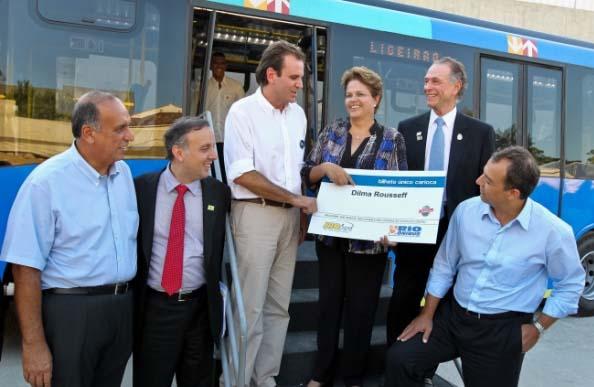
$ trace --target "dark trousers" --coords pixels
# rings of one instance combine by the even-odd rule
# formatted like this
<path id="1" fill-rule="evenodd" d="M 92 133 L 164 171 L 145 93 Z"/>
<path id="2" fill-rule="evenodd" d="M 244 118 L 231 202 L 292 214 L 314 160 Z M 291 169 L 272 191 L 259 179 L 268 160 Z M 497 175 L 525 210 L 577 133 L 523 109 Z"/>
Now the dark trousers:
<path id="1" fill-rule="evenodd" d="M 531 322 L 532 314 L 518 313 L 514 316 L 497 319 L 489 319 L 468 314 L 452 297 L 439 311 L 434 321 L 432 333 L 427 343 L 421 342 L 422 332 L 405 342 L 396 342 L 387 352 L 385 387 L 403 387 L 424 386 L 423 378 L 431 374 L 438 364 L 460 357 L 462 362 L 464 386 L 469 387 L 516 387 L 518 383 L 523 359 L 521 325 Z"/>
<path id="2" fill-rule="evenodd" d="M 342 317 L 344 310 L 344 325 L 343 348 L 341 359 L 341 374 L 346 386 L 362 384 L 371 337 L 386 260 L 386 254 L 371 255 L 346 253 L 337 248 L 327 246 L 317 240 L 316 251 L 319 262 L 319 319 L 317 336 L 318 350 L 312 379 L 326 384 L 333 380 L 337 366 L 339 334 Z"/>
<path id="3" fill-rule="evenodd" d="M 44 330 L 49 347 L 53 357 L 53 373 L 51 386 L 56 387 L 120 387 L 125 369 L 132 350 L 133 336 L 132 322 L 133 306 L 133 295 L 131 290 L 125 294 L 119 295 L 66 295 L 44 294 L 42 304 Z"/>
<path id="4" fill-rule="evenodd" d="M 141 338 L 135 349 L 134 376 L 134 385 L 140 387 L 170 387 L 175 376 L 178 387 L 189 387 L 208 386 L 213 360 L 213 341 L 210 333 L 207 306 L 206 285 L 197 292 L 196 298 L 185 301 L 178 301 L 159 292 L 148 289 L 146 295 Z"/>
<path id="5" fill-rule="evenodd" d="M 386 326 L 388 347 L 392 345 L 406 327 L 420 312 L 420 304 L 423 297 L 431 267 L 440 244 L 446 232 L 448 223 L 445 216 L 439 222 L 437 244 L 401 244 L 397 246 L 396 263 L 396 269 L 394 273 L 394 287 L 389 306 Z"/>

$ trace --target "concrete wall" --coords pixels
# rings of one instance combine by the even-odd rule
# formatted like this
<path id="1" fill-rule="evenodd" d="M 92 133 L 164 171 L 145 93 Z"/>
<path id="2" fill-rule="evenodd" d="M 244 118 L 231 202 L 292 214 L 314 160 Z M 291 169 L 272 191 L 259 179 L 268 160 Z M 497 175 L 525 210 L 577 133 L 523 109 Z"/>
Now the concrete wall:
<path id="1" fill-rule="evenodd" d="M 594 42 L 594 0 L 390 0 L 398 3 L 407 4 L 463 16 L 485 20 L 502 24 L 590 42 Z"/>

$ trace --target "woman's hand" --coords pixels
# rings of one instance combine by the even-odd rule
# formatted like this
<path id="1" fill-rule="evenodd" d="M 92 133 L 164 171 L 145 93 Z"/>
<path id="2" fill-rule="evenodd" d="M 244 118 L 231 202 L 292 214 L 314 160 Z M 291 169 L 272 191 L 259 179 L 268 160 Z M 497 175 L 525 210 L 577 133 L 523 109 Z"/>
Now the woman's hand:
<path id="1" fill-rule="evenodd" d="M 343 168 L 336 164 L 328 162 L 322 164 L 324 170 L 324 174 L 335 184 L 340 186 L 349 184 L 354 186 L 355 184 L 351 177 Z"/>

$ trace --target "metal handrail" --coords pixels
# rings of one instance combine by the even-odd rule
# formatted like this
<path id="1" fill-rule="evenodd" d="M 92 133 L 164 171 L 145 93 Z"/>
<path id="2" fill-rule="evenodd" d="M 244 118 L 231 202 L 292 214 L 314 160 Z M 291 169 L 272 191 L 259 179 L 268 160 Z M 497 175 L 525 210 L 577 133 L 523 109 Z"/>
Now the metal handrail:
<path id="1" fill-rule="evenodd" d="M 223 383 L 225 387 L 236 386 L 244 386 L 245 382 L 245 369 L 247 346 L 247 322 L 237 266 L 237 260 L 234 241 L 230 223 L 230 217 L 227 213 L 225 226 L 226 234 L 226 245 L 228 253 L 228 261 L 223 260 L 222 265 L 222 281 L 230 291 L 227 295 L 227 301 L 225 304 L 225 315 L 226 328 L 228 335 L 220 340 L 220 351 L 223 375 Z M 220 158 L 217 157 L 214 167 L 217 180 L 222 181 L 221 176 Z M 212 116 L 210 111 L 206 111 L 198 116 L 207 120 L 212 129 Z M 226 264 L 228 262 L 231 272 L 231 288 L 227 277 Z M 237 337 L 236 324 L 238 324 L 239 332 L 239 337 Z M 238 314 L 234 319 L 234 312 Z"/>

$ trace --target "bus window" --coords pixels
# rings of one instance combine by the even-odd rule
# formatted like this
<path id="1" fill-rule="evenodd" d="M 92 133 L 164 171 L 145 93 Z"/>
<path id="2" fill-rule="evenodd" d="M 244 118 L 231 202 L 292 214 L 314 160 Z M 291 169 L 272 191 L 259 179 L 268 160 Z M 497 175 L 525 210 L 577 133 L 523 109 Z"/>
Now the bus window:
<path id="1" fill-rule="evenodd" d="M 593 118 L 594 106 L 594 70 L 573 66 L 569 66 L 567 72 L 567 90 L 572 90 L 567 96 L 566 105 L 565 128 L 565 174 L 563 190 L 563 203 L 561 211 L 562 218 L 570 224 L 578 235 L 584 230 L 590 230 L 594 216 L 594 208 L 591 204 L 594 193 L 594 122 Z M 591 300 L 594 295 L 591 281 L 586 287 L 584 296 Z M 589 252 L 580 248 L 580 254 Z M 586 272 L 591 272 L 588 267 Z"/>
<path id="2" fill-rule="evenodd" d="M 594 71 L 575 67 L 568 69 L 568 89 L 576 91 L 568 95 L 566 121 L 565 152 L 566 167 L 565 172 L 565 177 L 569 179 L 594 179 L 594 121 L 593 117 L 594 107 Z"/>
<path id="3" fill-rule="evenodd" d="M 494 127 L 496 135 L 496 147 L 497 149 L 516 144 L 518 132 L 518 110 L 520 106 L 518 92 L 520 65 L 516 63 L 512 63 L 486 58 L 481 58 L 481 80 L 480 119 L 490 124 Z"/>
<path id="4" fill-rule="evenodd" d="M 376 115 L 378 121 L 386 126 L 396 127 L 400 121 L 428 111 L 424 94 L 424 76 L 434 60 L 446 56 L 451 56 L 463 62 L 467 71 L 469 83 L 462 100 L 458 105 L 459 110 L 472 116 L 476 114 L 472 111 L 473 51 L 457 46 L 375 31 L 369 31 L 343 26 L 334 26 L 328 45 L 332 67 L 328 75 L 329 103 L 327 116 L 330 121 L 345 115 L 344 106 L 344 91 L 340 84 L 342 73 L 351 66 L 365 66 L 375 71 L 382 77 L 384 85 L 384 94 Z M 349 46 L 348 50 L 339 48 Z"/>
<path id="5" fill-rule="evenodd" d="M 10 0 L 0 2 L 0 91 L 0 160 L 14 165 L 36 163 L 66 149 L 72 142 L 70 116 L 74 104 L 81 95 L 94 88 L 114 93 L 126 104 L 131 116 L 135 139 L 127 153 L 128 157 L 163 157 L 162 136 L 164 129 L 182 113 L 184 62 L 187 38 L 185 25 L 170 20 L 186 20 L 187 6 L 184 2 L 147 1 L 137 8 L 134 18 L 135 27 L 129 32 L 89 28 L 63 23 L 50 23 L 39 16 L 27 1 Z"/>
<path id="6" fill-rule="evenodd" d="M 527 71 L 527 147 L 540 165 L 541 177 L 550 176 L 560 177 L 560 168 L 559 164 L 560 156 L 561 110 L 562 76 L 560 70 L 550 69 L 529 65 Z"/>
<path id="7" fill-rule="evenodd" d="M 37 0 L 38 12 L 45 18 L 50 21 L 83 25 L 87 27 L 93 27 L 117 30 L 129 30 L 133 27 L 135 22 L 136 0 Z"/>

